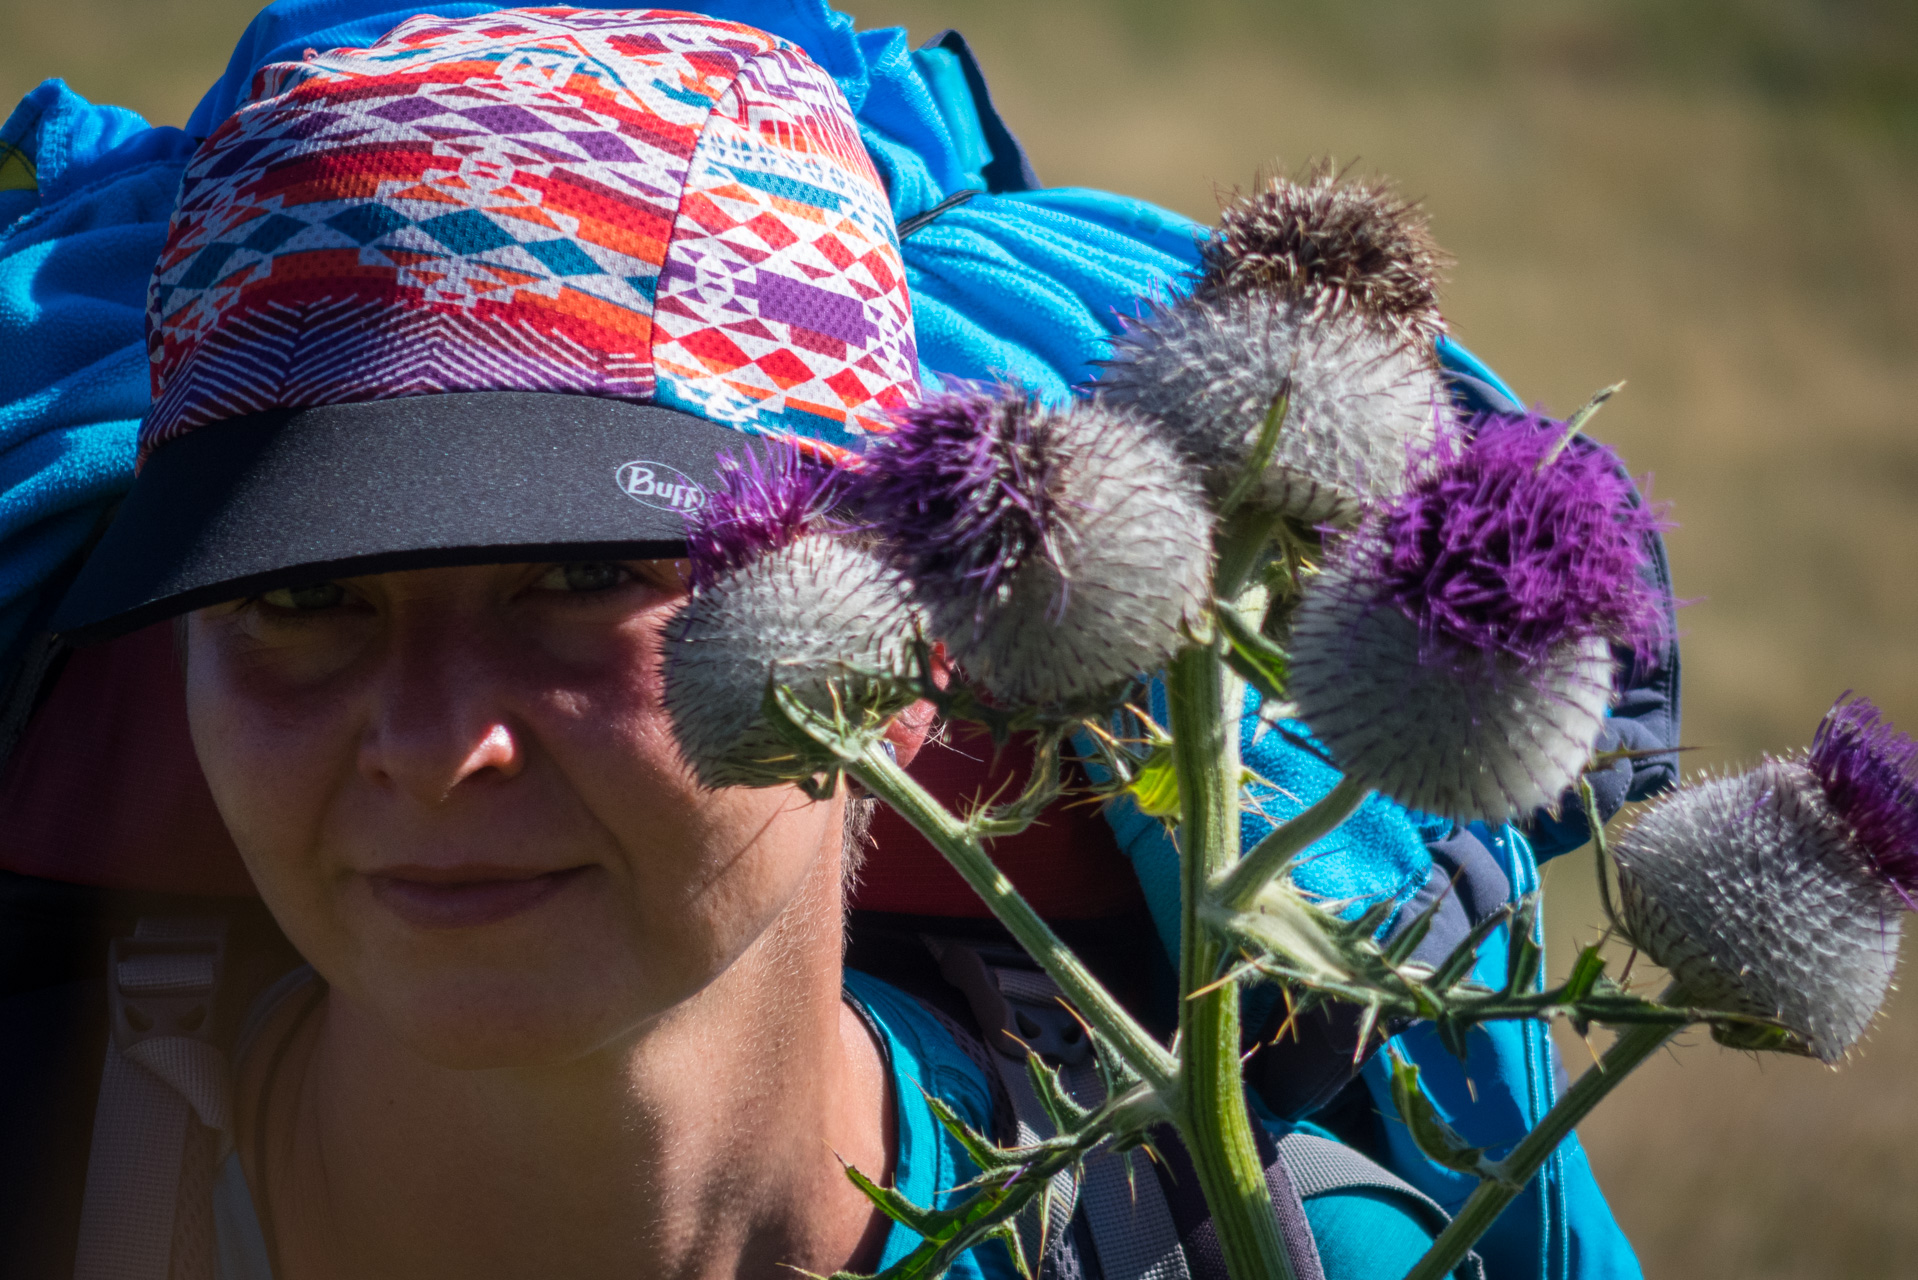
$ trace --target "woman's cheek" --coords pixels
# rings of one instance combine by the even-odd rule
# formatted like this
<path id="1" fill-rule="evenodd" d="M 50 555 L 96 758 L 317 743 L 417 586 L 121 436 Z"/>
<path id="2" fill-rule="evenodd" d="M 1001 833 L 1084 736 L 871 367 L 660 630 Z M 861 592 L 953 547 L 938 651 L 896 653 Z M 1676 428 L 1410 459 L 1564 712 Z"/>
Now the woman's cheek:
<path id="1" fill-rule="evenodd" d="M 256 664 L 230 661 L 202 636 L 188 649 L 187 700 L 190 735 L 216 805 L 260 892 L 292 932 L 307 932 L 318 920 L 299 921 L 314 914 L 324 896 L 325 870 L 320 864 L 328 796 L 334 793 L 341 769 L 352 766 L 353 734 L 343 720 L 344 695 L 315 696 L 311 688 L 263 677 Z"/>

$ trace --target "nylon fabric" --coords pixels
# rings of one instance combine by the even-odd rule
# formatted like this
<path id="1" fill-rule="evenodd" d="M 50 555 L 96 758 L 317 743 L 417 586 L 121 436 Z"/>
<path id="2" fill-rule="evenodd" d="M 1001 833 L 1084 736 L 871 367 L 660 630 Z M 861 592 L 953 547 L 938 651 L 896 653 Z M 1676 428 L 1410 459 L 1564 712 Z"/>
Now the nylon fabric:
<path id="1" fill-rule="evenodd" d="M 231 1093 L 225 1056 L 210 1043 L 170 1036 L 143 1040 L 126 1051 L 124 1056 L 149 1071 L 189 1103 L 200 1125 L 226 1137 L 231 1131 Z"/>
<path id="2" fill-rule="evenodd" d="M 109 1047 L 103 1074 L 88 1169 L 74 1280 L 168 1280 L 183 1153 L 192 1111 L 186 1100 L 152 1073 Z"/>
<path id="3" fill-rule="evenodd" d="M 1100 1153 L 1085 1164 L 1082 1199 L 1104 1280 L 1190 1280 L 1190 1273 L 1162 1195 L 1158 1193 L 1156 1176 L 1143 1152 L 1136 1149 L 1122 1154 Z"/>
<path id="4" fill-rule="evenodd" d="M 893 1084 L 897 1136 L 895 1188 L 917 1205 L 947 1207 L 967 1194 L 957 1188 L 978 1173 L 958 1143 L 940 1126 L 926 1102 L 927 1095 L 939 1096 L 978 1132 L 992 1132 L 992 1091 L 982 1069 L 966 1054 L 933 1014 L 908 996 L 880 980 L 850 969 L 845 975 L 845 990 L 880 1031 Z M 996 1241 L 964 1253 L 948 1274 L 956 1280 L 1013 1280 L 1017 1273 L 1005 1248 Z M 907 1256 L 922 1239 L 903 1224 L 893 1223 L 879 1265 L 882 1270 Z"/>

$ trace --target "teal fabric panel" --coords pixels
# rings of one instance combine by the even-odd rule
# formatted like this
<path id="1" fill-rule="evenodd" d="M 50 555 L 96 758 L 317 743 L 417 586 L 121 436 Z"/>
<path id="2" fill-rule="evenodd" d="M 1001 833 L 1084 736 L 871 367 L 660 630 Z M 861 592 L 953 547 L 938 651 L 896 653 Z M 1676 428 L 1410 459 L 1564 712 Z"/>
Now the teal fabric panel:
<path id="1" fill-rule="evenodd" d="M 1302 1203 L 1327 1280 L 1377 1280 L 1405 1275 L 1424 1253 L 1434 1237 L 1419 1217 L 1389 1192 L 1357 1189 L 1308 1198 Z"/>
<path id="2" fill-rule="evenodd" d="M 149 401 L 143 325 L 146 279 L 161 246 L 189 142 L 179 130 L 150 128 L 132 111 L 89 104 L 56 79 L 30 92 L 0 128 L 0 151 L 15 150 L 33 165 L 37 187 L 0 193 L 0 350 L 8 354 L 0 364 L 0 654 L 8 653 L 30 613 L 39 584 L 82 547 L 105 506 L 131 482 L 136 426 Z"/>
<path id="3" fill-rule="evenodd" d="M 965 1054 L 938 1020 L 916 1001 L 874 977 L 847 970 L 844 987 L 882 1029 L 892 1079 L 897 1121 L 896 1188 L 916 1205 L 944 1208 L 965 1198 L 954 1189 L 979 1173 L 954 1138 L 938 1123 L 926 1101 L 928 1095 L 940 1097 L 979 1132 L 991 1133 L 991 1090 L 981 1069 Z M 948 1274 L 956 1280 L 1012 1280 L 1017 1275 L 1010 1256 L 1001 1243 L 993 1242 L 965 1253 Z M 880 1269 L 899 1262 L 922 1242 L 922 1236 L 895 1222 L 888 1236 Z"/>

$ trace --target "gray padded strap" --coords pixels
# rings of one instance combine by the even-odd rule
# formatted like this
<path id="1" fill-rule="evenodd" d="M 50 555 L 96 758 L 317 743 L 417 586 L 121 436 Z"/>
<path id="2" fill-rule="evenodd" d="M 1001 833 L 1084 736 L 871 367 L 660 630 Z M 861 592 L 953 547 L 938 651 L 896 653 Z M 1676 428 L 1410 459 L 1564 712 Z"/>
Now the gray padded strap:
<path id="1" fill-rule="evenodd" d="M 108 993 L 111 1031 L 94 1125 L 75 1264 L 75 1280 L 212 1280 L 214 1255 L 209 1208 L 214 1167 L 230 1146 L 230 1090 L 225 1059 L 210 1038 L 224 962 L 224 919 L 144 918 L 132 938 L 116 939 L 110 953 Z"/>
<path id="2" fill-rule="evenodd" d="M 1438 1203 L 1386 1169 L 1344 1144 L 1311 1134 L 1295 1131 L 1278 1140 L 1277 1148 L 1301 1200 L 1330 1192 L 1363 1189 L 1384 1191 L 1411 1202 L 1435 1233 L 1449 1223 L 1450 1217 Z M 1454 1274 L 1484 1280 L 1483 1264 L 1476 1253 L 1470 1253 Z"/>
<path id="3" fill-rule="evenodd" d="M 1104 1086 L 1092 1058 L 1091 1046 L 1051 978 L 1033 969 L 987 963 L 975 949 L 945 942 L 939 949 L 942 972 L 967 995 L 992 1050 L 991 1056 L 1013 1105 L 1021 1144 L 1049 1136 L 1055 1131 L 1031 1084 L 1024 1062 L 1028 1046 L 1059 1062 L 1064 1088 L 1080 1106 L 1095 1107 L 1105 1100 Z M 1084 1163 L 1081 1186 L 1073 1187 L 1070 1173 L 1054 1179 L 1053 1210 L 1045 1229 L 1049 1241 L 1064 1237 L 1075 1200 L 1082 1206 L 1104 1280 L 1190 1280 L 1189 1268 L 1157 1176 L 1141 1151 L 1120 1154 L 1102 1151 Z M 1036 1255 L 1035 1224 L 1026 1227 L 1028 1253 Z"/>
<path id="4" fill-rule="evenodd" d="M 1027 1257 L 1035 1262 L 1066 1235 L 1079 1193 L 1078 1180 L 1070 1169 L 1053 1176 L 1048 1211 L 1042 1225 L 1033 1213 L 1022 1211 L 1018 1222 L 1023 1247 Z M 994 1051 L 990 1056 L 1013 1106 L 1017 1146 L 1030 1145 L 1052 1135 L 1055 1130 L 1033 1088 L 1022 1061 L 1014 1061 Z"/>

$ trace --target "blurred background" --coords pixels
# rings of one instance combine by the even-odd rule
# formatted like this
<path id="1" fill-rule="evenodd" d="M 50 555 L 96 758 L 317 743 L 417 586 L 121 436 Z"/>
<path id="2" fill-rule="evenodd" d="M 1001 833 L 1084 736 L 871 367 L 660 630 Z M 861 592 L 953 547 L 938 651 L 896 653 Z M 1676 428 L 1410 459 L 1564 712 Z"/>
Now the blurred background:
<path id="1" fill-rule="evenodd" d="M 1687 772 L 1719 768 L 1804 744 L 1829 702 L 1847 687 L 1870 693 L 1907 731 L 1918 731 L 1918 4 L 1911 0 L 1446 0 L 853 0 L 861 25 L 907 25 L 916 43 L 956 26 L 975 44 L 1003 113 L 1047 183 L 1119 189 L 1209 221 L 1223 191 L 1325 154 L 1392 177 L 1428 205 L 1438 237 L 1460 260 L 1445 300 L 1454 331 L 1521 392 L 1562 414 L 1621 377 L 1630 384 L 1592 425 L 1672 507 L 1671 550 L 1684 609 Z M 1653 1277 L 1885 1277 L 1918 1274 L 1918 996 L 1897 996 L 1879 1031 L 1844 1069 L 1730 1054 L 1703 1038 L 1642 1070 L 1588 1122 L 1583 1135 L 1617 1212 Z M 181 124 L 257 6 L 248 0 L 0 0 L 0 99 L 9 105 L 45 76 L 60 76 L 89 98 L 132 106 L 157 123 Z M 1591 853 L 1555 862 L 1547 873 L 1556 968 L 1597 933 Z M 1562 1043 L 1574 1073 L 1588 1058 L 1574 1037 Z"/>

